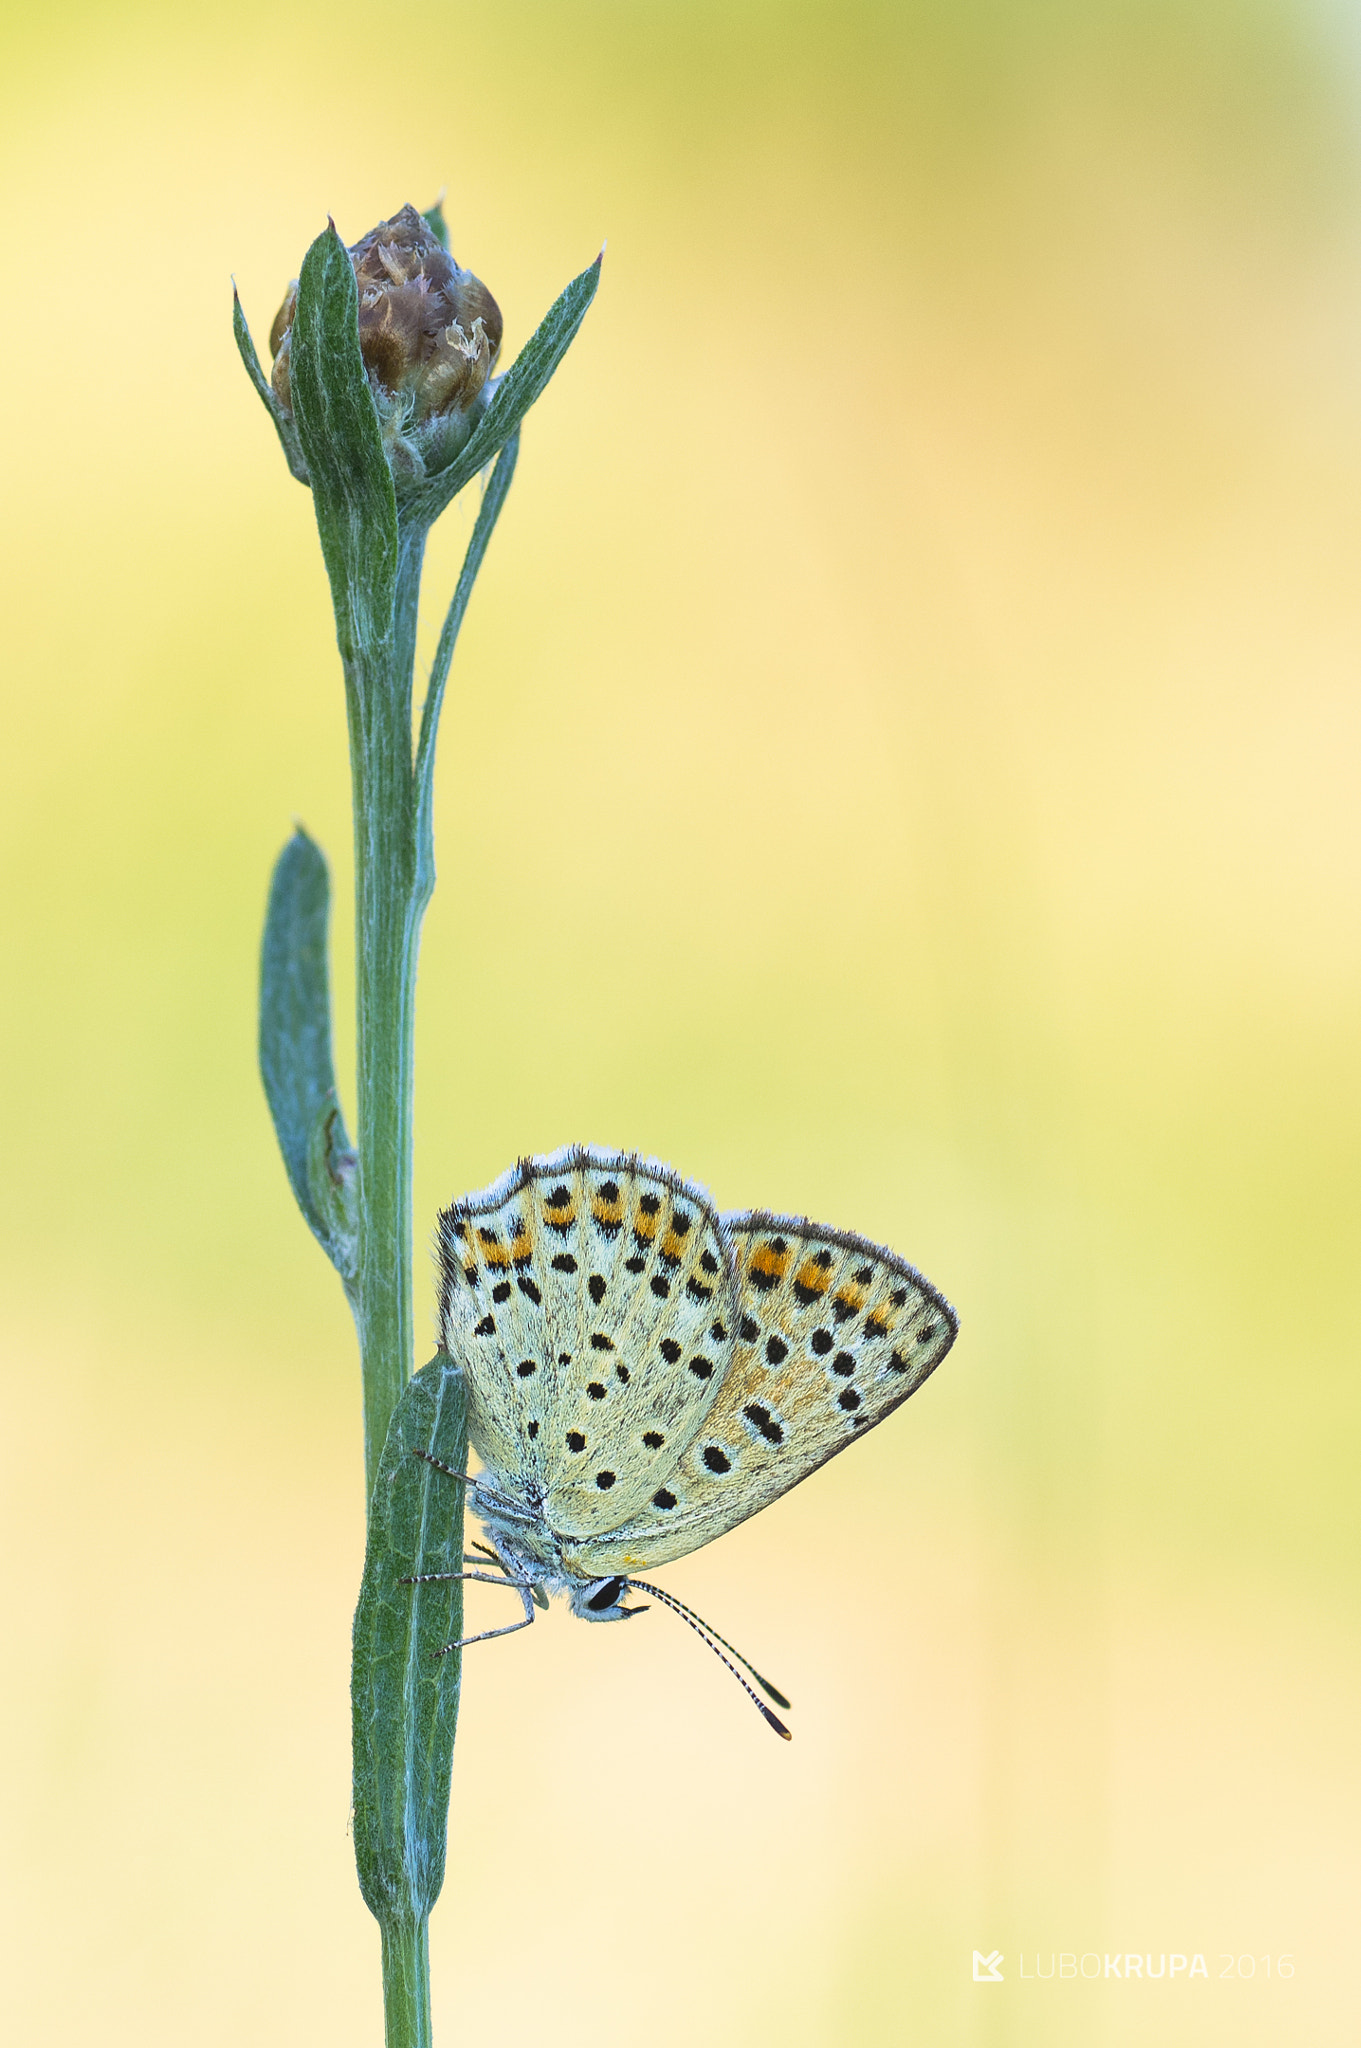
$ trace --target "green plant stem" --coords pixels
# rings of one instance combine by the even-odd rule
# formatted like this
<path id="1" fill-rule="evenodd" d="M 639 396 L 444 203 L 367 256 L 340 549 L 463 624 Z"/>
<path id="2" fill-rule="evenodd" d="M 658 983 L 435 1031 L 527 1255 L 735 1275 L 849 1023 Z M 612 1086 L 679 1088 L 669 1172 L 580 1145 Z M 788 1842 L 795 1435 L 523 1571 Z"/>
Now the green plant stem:
<path id="1" fill-rule="evenodd" d="M 357 990 L 359 1228 L 357 1310 L 363 1390 L 366 1497 L 371 1497 L 392 1414 L 413 1370 L 412 1201 L 415 986 L 422 916 L 430 892 L 418 875 L 416 787 L 413 766 L 412 699 L 419 592 L 426 528 L 401 529 L 392 634 L 360 649 L 346 673 L 354 802 Z M 431 2048 L 428 1922 L 404 1915 L 380 1918 L 387 2048 Z"/>
<path id="2" fill-rule="evenodd" d="M 411 1193 L 415 983 L 423 908 L 429 894 L 418 879 L 411 717 L 417 610 L 425 528 L 401 532 L 393 631 L 376 645 L 362 647 L 346 672 L 355 822 L 358 1092 L 359 1230 L 357 1312 L 363 1383 L 366 1489 L 371 1493 L 388 1425 L 413 1364 Z"/>
<path id="3" fill-rule="evenodd" d="M 406 1920 L 382 1923 L 382 1965 L 386 2038 L 389 2048 L 432 2048 L 429 1977 L 428 1923 L 423 1919 L 418 1922 Z"/>

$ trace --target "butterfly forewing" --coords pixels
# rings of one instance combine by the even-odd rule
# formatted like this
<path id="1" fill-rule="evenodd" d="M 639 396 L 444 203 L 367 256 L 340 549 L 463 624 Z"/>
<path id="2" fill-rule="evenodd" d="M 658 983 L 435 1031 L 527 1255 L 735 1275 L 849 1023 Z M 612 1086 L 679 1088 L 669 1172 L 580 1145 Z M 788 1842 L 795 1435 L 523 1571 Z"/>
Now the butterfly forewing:
<path id="1" fill-rule="evenodd" d="M 735 1341 L 722 1386 L 687 1447 L 642 1508 L 628 1520 L 571 1553 L 568 1560 L 581 1570 L 641 1569 L 684 1555 L 759 1510 L 887 1416 L 918 1388 L 951 1347 L 958 1324 L 953 1309 L 921 1275 L 895 1255 L 855 1235 L 759 1212 L 723 1218 L 736 1254 L 739 1288 Z"/>
<path id="2" fill-rule="evenodd" d="M 705 1193 L 668 1170 L 629 1155 L 576 1148 L 525 1162 L 486 1191 L 457 1204 L 440 1217 L 441 1341 L 468 1373 L 470 1440 L 499 1485 L 562 1536 L 589 1536 L 629 1518 L 650 1496 L 714 1403 L 730 1362 L 734 1339 L 735 1263 L 731 1245 Z"/>

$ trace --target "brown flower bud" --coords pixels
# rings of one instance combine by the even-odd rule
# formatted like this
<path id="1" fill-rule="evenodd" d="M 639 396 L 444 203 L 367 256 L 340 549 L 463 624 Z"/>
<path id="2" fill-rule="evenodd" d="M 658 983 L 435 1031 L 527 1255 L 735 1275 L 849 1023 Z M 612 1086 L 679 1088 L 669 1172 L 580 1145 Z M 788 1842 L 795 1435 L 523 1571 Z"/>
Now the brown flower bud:
<path id="1" fill-rule="evenodd" d="M 357 242 L 349 251 L 359 291 L 358 322 L 361 351 L 377 400 L 393 434 L 411 457 L 427 451 L 422 444 L 449 437 L 416 432 L 428 423 L 469 414 L 483 395 L 500 347 L 503 321 L 497 304 L 480 280 L 453 260 L 419 212 L 408 204 Z M 293 281 L 269 334 L 274 360 L 271 383 L 283 406 L 290 407 L 289 338 L 297 297 L 297 280 Z"/>

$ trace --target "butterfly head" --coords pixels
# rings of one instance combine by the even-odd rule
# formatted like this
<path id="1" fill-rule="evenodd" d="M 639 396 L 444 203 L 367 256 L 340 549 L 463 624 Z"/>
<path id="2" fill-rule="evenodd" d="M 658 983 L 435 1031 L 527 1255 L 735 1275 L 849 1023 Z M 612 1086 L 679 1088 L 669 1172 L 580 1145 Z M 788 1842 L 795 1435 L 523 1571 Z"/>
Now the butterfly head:
<path id="1" fill-rule="evenodd" d="M 646 1611 L 645 1607 L 626 1607 L 621 1604 L 631 1584 L 624 1576 L 614 1575 L 593 1580 L 574 1582 L 569 1589 L 573 1612 L 578 1618 L 595 1622 L 631 1618 Z"/>

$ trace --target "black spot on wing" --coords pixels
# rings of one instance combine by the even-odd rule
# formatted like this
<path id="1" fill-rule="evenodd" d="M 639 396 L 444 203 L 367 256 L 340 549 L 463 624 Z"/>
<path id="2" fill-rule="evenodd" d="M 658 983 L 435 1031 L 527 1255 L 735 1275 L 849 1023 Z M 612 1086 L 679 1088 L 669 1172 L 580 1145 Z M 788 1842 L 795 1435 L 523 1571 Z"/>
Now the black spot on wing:
<path id="1" fill-rule="evenodd" d="M 782 1427 L 765 1406 L 753 1402 L 744 1407 L 743 1414 L 759 1435 L 772 1445 L 778 1445 L 784 1441 L 784 1432 Z"/>

